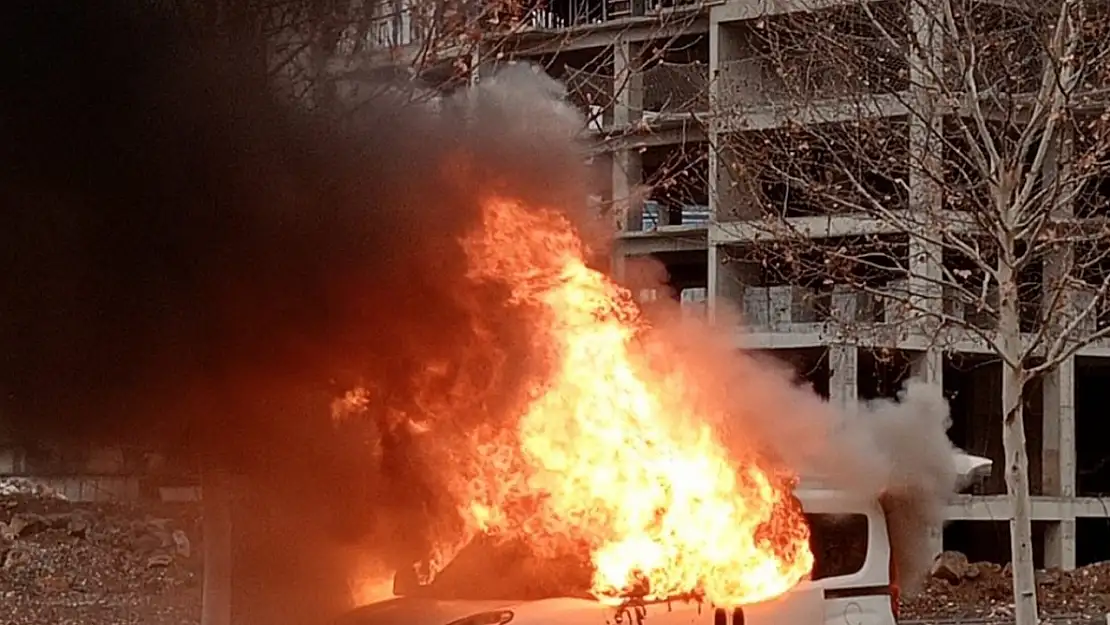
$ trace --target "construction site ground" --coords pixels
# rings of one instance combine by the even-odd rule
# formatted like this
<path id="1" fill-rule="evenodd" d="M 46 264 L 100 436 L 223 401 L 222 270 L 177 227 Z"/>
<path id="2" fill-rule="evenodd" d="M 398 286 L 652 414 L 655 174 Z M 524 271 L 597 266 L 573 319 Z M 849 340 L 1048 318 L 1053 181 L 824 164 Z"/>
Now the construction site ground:
<path id="1" fill-rule="evenodd" d="M 0 491 L 0 605 L 4 606 L 0 625 L 198 625 L 200 620 L 202 563 L 201 529 L 198 506 L 178 504 L 133 506 L 114 504 L 74 504 L 60 499 L 10 488 Z M 969 563 L 958 553 L 946 553 L 939 558 L 920 592 L 901 598 L 901 620 L 908 622 L 947 623 L 1012 623 L 1011 575 L 1008 567 L 985 563 Z M 1068 572 L 1051 570 L 1038 572 L 1038 593 L 1044 618 L 1059 623 L 1105 623 L 1105 615 L 1110 609 L 1110 563 L 1100 563 Z"/>
<path id="2" fill-rule="evenodd" d="M 0 625 L 105 625 L 109 624 L 190 625 L 199 624 L 202 570 L 199 516 L 198 507 L 165 504 L 134 506 L 111 504 L 75 504 L 11 481 L 0 484 L 0 606 Z"/>

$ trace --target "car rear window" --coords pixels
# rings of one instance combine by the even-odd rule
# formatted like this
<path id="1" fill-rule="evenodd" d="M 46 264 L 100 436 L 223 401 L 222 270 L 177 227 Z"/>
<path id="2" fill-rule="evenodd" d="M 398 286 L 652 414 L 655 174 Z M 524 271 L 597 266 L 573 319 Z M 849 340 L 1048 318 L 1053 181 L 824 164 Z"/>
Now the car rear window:
<path id="1" fill-rule="evenodd" d="M 811 534 L 810 544 L 815 560 L 811 580 L 854 574 L 862 570 L 866 561 L 869 529 L 867 516 L 862 514 L 824 514 L 806 513 L 806 517 L 809 523 Z"/>

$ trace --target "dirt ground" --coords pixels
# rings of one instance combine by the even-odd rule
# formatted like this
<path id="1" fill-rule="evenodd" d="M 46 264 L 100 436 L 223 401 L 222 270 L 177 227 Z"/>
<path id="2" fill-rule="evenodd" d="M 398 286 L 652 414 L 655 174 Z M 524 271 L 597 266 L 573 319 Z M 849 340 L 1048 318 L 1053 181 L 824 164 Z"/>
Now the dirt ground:
<path id="1" fill-rule="evenodd" d="M 199 507 L 178 504 L 138 508 L 120 505 L 86 505 L 70 503 L 43 492 L 29 492 L 0 484 L 0 603 L 4 608 L 0 625 L 199 625 L 202 565 Z M 901 616 L 905 620 L 981 619 L 1006 622 L 1012 613 L 1010 569 L 989 563 L 970 563 L 960 554 L 948 551 L 937 560 L 921 592 L 902 598 Z M 1045 617 L 1083 620 L 1110 612 L 1110 561 L 1070 571 L 1038 571 L 1039 600 Z"/>
<path id="2" fill-rule="evenodd" d="M 963 555 L 956 552 L 947 552 L 939 557 L 922 590 L 914 595 L 903 598 L 901 616 L 905 619 L 986 619 L 1003 621 L 1012 617 L 1012 576 L 1009 567 L 990 563 L 969 563 Z M 1071 571 L 1051 570 L 1037 572 L 1039 606 L 1044 618 L 1097 617 L 1110 611 L 1110 562 L 1102 562 Z"/>
<path id="3" fill-rule="evenodd" d="M 142 510 L 122 505 L 72 504 L 46 493 L 15 489 L 10 482 L 0 493 L 0 605 L 5 606 L 0 621 L 4 625 L 139 625 L 194 625 L 199 622 L 201 578 L 199 513 L 195 507 L 167 506 L 145 506 Z"/>

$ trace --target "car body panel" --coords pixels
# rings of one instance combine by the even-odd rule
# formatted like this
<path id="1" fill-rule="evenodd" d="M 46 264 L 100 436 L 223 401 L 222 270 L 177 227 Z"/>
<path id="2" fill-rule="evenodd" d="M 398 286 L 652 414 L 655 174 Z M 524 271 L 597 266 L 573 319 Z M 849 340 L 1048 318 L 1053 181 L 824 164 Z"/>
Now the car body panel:
<path id="1" fill-rule="evenodd" d="M 475 614 L 504 610 L 512 610 L 522 602 L 516 601 L 482 601 L 460 600 L 448 601 L 414 597 L 399 597 L 361 607 L 343 616 L 334 625 L 379 625 L 391 624 L 422 625 L 444 625 Z"/>
<path id="2" fill-rule="evenodd" d="M 868 545 L 863 568 L 852 574 L 802 582 L 790 591 L 770 601 L 745 606 L 738 611 L 727 610 L 723 621 L 729 625 L 896 625 L 890 592 L 890 560 L 892 555 L 885 513 L 878 499 L 820 487 L 820 481 L 803 482 L 795 493 L 807 514 L 865 514 L 868 519 Z M 349 614 L 335 625 L 449 625 L 468 616 L 500 610 L 512 610 L 512 625 L 706 625 L 720 625 L 720 619 L 715 620 L 716 607 L 685 601 L 652 603 L 641 606 L 640 620 L 631 606 L 623 610 L 588 599 L 559 598 L 531 601 L 448 601 L 416 597 L 405 597 L 366 606 Z M 990 460 L 960 452 L 953 455 L 956 471 L 961 482 L 973 480 L 989 470 Z"/>

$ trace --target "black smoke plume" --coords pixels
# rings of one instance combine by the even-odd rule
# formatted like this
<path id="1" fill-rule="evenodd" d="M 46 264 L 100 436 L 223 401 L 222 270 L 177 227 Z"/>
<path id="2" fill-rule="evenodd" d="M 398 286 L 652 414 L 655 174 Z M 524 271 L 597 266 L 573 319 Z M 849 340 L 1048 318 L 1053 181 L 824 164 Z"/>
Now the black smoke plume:
<path id="1" fill-rule="evenodd" d="M 419 411 L 416 384 L 426 385 L 430 369 L 444 387 L 460 376 L 480 382 L 481 402 L 442 425 L 458 436 L 479 423 L 499 423 L 539 367 L 525 347 L 529 311 L 508 306 L 502 288 L 467 281 L 461 238 L 478 226 L 481 194 L 494 188 L 546 204 L 577 205 L 582 197 L 579 156 L 553 123 L 552 86 L 537 80 L 494 85 L 444 114 L 383 99 L 364 105 L 354 123 L 310 115 L 269 92 L 249 50 L 230 45 L 151 3 L 77 3 L 64 0 L 11 0 L 0 7 L 0 193 L 0 411 L 20 443 L 97 440 L 157 446 L 248 476 L 263 494 L 253 494 L 291 526 L 311 522 L 310 532 L 356 542 L 371 537 L 398 550 L 427 533 L 421 524 L 443 506 L 435 461 L 413 450 L 408 432 L 388 415 Z M 335 434 L 326 408 L 335 397 L 356 384 L 371 389 L 376 419 L 366 438 Z"/>

